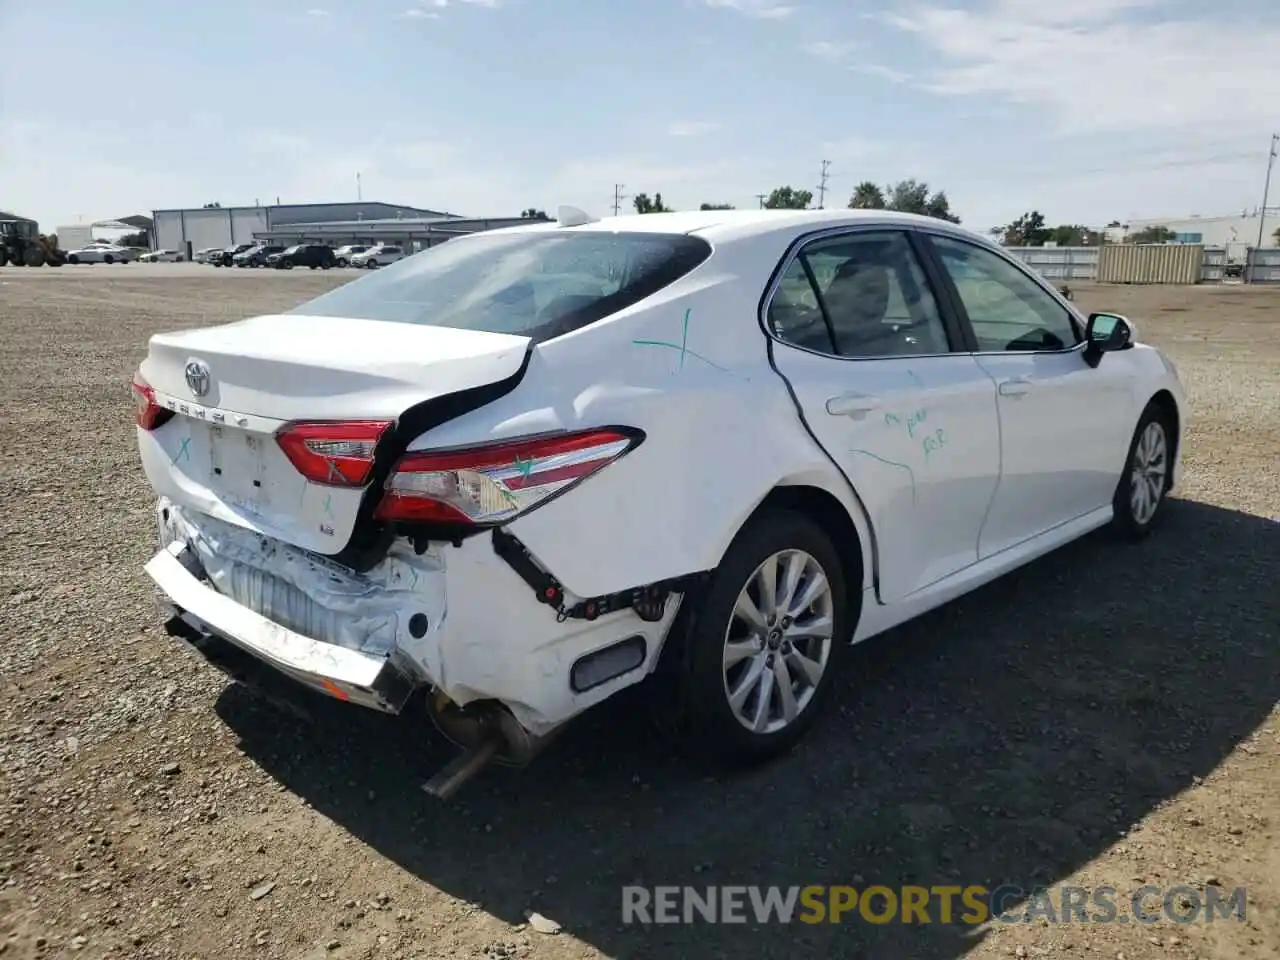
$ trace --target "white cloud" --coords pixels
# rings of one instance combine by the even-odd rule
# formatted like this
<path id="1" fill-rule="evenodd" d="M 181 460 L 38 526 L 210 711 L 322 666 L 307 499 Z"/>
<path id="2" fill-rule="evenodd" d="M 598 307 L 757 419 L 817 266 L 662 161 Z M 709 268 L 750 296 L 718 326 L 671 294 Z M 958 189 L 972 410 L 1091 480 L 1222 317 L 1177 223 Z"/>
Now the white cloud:
<path id="1" fill-rule="evenodd" d="M 708 121 L 684 120 L 678 120 L 671 123 L 667 131 L 670 136 L 682 137 L 699 136 L 718 130 L 718 124 Z"/>
<path id="2" fill-rule="evenodd" d="M 397 16 L 401 19 L 413 19 L 417 20 L 428 19 L 440 20 L 440 14 L 418 8 L 408 8 Z"/>
<path id="3" fill-rule="evenodd" d="M 1207 124 L 1219 127 L 1256 127 L 1260 118 L 1275 116 L 1276 50 L 1280 48 L 1280 21 L 1267 22 L 1255 17 L 1220 17 L 1209 7 L 1209 19 L 1136 20 L 1134 15 L 1156 13 L 1158 0 L 991 0 L 978 10 L 927 3 L 879 17 L 883 22 L 912 34 L 949 62 L 921 85 L 940 95 L 990 95 L 1047 110 L 1061 134 L 1073 134 L 1184 128 Z"/>
<path id="4" fill-rule="evenodd" d="M 853 72 L 881 78 L 893 83 L 902 83 L 910 79 L 910 74 L 880 64 L 870 63 L 852 65 L 849 69 Z"/>
<path id="5" fill-rule="evenodd" d="M 705 0 L 707 6 L 714 9 L 729 9 L 751 18 L 772 20 L 783 19 L 788 17 L 796 11 L 795 6 L 774 2 L 770 0 Z"/>
<path id="6" fill-rule="evenodd" d="M 320 8 L 307 9 L 306 14 L 311 17 L 326 17 L 330 16 L 330 11 Z"/>
<path id="7" fill-rule="evenodd" d="M 853 50 L 862 45 L 856 42 L 841 42 L 821 40 L 807 43 L 802 46 L 802 51 L 811 56 L 822 59 L 835 60 L 842 59 Z"/>

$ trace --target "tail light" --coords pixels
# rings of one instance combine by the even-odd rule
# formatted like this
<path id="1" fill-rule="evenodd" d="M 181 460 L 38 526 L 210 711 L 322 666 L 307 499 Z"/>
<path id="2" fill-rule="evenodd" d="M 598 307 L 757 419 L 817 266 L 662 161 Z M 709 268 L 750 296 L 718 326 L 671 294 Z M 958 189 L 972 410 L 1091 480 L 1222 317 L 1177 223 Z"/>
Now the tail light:
<path id="1" fill-rule="evenodd" d="M 433 522 L 485 526 L 505 522 L 547 501 L 612 463 L 641 441 L 643 434 L 613 428 L 539 436 L 457 450 L 406 453 L 393 470 L 375 516 L 382 521 Z"/>
<path id="2" fill-rule="evenodd" d="M 174 412 L 157 404 L 154 390 L 140 372 L 135 372 L 131 385 L 135 400 L 135 421 L 138 426 L 149 431 L 156 429 L 174 416 Z"/>
<path id="3" fill-rule="evenodd" d="M 296 422 L 285 425 L 276 434 L 277 443 L 297 470 L 310 481 L 331 486 L 358 487 L 366 482 L 373 467 L 376 446 L 383 434 L 391 425 L 391 421 L 334 421 L 330 422 Z"/>

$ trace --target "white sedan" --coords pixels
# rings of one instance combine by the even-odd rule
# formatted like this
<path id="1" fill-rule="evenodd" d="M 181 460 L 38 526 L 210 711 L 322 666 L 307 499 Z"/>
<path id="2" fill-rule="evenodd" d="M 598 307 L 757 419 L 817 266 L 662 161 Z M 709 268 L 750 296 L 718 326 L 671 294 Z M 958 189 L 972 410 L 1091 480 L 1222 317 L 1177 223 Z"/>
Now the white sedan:
<path id="1" fill-rule="evenodd" d="M 167 262 L 183 262 L 185 257 L 182 253 L 176 250 L 154 250 L 140 255 L 137 261 L 146 263 Z"/>
<path id="2" fill-rule="evenodd" d="M 379 244 L 368 248 L 363 251 L 351 254 L 348 259 L 349 265 L 353 267 L 373 269 L 391 264 L 400 260 L 409 255 L 403 248 L 397 245 Z"/>
<path id="3" fill-rule="evenodd" d="M 125 247 L 107 243 L 92 243 L 68 253 L 67 261 L 71 264 L 118 263 L 127 263 L 137 258 L 135 252 Z"/>
<path id="4" fill-rule="evenodd" d="M 1107 524 L 1130 539 L 1149 533 L 1177 476 L 1187 412 L 1176 368 L 1117 314 L 1082 315 L 1055 289 L 988 239 L 939 220 L 875 211 L 708 211 L 597 219 L 563 207 L 558 220 L 456 238 L 275 316 L 154 336 L 134 381 L 141 462 L 158 499 L 159 550 L 145 568 L 170 602 L 169 628 L 218 664 L 234 657 L 341 700 L 396 714 L 420 688 L 440 729 L 470 752 L 431 789 L 445 796 L 488 758 L 528 759 L 573 717 L 648 677 L 663 691 L 686 741 L 716 759 L 761 760 L 791 748 L 821 714 L 849 646 L 921 614 Z"/>

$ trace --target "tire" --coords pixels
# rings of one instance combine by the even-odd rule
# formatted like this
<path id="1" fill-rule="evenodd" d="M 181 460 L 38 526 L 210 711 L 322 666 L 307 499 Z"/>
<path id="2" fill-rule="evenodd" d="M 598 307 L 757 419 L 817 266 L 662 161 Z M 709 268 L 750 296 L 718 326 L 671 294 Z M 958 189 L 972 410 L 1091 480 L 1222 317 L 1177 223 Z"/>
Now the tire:
<path id="1" fill-rule="evenodd" d="M 74 255 L 68 256 L 68 263 L 73 265 L 77 265 L 81 262 L 78 257 Z"/>
<path id="2" fill-rule="evenodd" d="M 762 763 L 794 748 L 822 714 L 853 634 L 857 611 L 851 608 L 846 577 L 838 552 L 825 532 L 807 516 L 781 509 L 758 517 L 739 533 L 701 594 L 689 597 L 690 609 L 682 610 L 669 642 L 682 643 L 670 682 L 674 688 L 679 743 L 714 765 L 738 766 Z M 800 571 L 798 591 L 820 583 L 813 575 L 820 572 L 827 588 L 795 618 L 810 623 L 827 621 L 829 637 L 798 635 L 788 642 L 785 630 L 798 630 L 803 624 L 784 627 L 798 611 L 779 606 L 772 612 L 760 600 L 758 588 L 772 562 L 775 590 L 785 590 L 788 572 Z M 741 594 L 766 617 L 753 633 L 737 610 Z M 781 690 L 789 689 L 795 712 L 787 720 Z M 805 661 L 820 665 L 815 682 L 806 674 Z M 725 665 L 731 643 L 741 660 Z M 763 717 L 753 730 L 746 722 Z M 735 708 L 732 695 L 740 690 L 739 701 Z M 751 674 L 758 678 L 744 686 Z"/>
<path id="3" fill-rule="evenodd" d="M 109 265 L 114 262 L 114 258 L 109 254 L 104 254 L 102 263 Z"/>
<path id="4" fill-rule="evenodd" d="M 1172 464 L 1172 447 L 1175 440 L 1173 429 L 1166 414 L 1155 403 L 1149 403 L 1143 412 L 1134 431 L 1124 469 L 1113 498 L 1113 529 L 1127 540 L 1136 541 L 1145 538 L 1151 531 L 1162 513 L 1161 508 L 1170 485 Z"/>

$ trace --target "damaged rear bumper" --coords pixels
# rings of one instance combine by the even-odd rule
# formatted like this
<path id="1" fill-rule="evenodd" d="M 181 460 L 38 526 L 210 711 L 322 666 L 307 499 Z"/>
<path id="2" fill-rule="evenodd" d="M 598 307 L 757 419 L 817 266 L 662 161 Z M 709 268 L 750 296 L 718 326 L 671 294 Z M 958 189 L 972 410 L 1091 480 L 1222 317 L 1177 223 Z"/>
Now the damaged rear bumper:
<path id="1" fill-rule="evenodd" d="M 185 543 L 171 542 L 145 565 L 145 570 L 166 597 L 175 619 L 188 629 L 171 624 L 170 632 L 180 635 L 225 672 L 237 675 L 227 657 L 206 641 L 215 637 L 262 661 L 301 684 L 334 697 L 387 713 L 398 714 L 415 690 L 425 683 L 410 664 L 394 653 L 381 655 L 366 653 L 311 639 L 273 622 L 212 589 L 199 576 L 199 560 Z"/>

